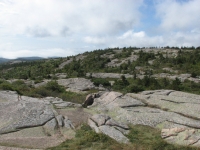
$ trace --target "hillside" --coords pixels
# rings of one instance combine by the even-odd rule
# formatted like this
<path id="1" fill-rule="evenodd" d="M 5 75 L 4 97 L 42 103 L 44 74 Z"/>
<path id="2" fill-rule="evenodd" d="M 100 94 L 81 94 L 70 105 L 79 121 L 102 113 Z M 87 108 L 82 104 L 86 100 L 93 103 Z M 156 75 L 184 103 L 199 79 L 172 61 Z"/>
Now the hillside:
<path id="1" fill-rule="evenodd" d="M 8 61 L 10 60 L 5 58 L 4 58 L 0 58 L 0 63 L 4 63 Z"/>
<path id="2" fill-rule="evenodd" d="M 44 59 L 46 58 L 38 57 L 20 57 L 15 59 L 0 58 L 0 64 L 5 63 L 3 64 L 7 63 L 11 64 L 20 63 L 28 61 L 32 61 Z"/>
<path id="3" fill-rule="evenodd" d="M 112 89 L 124 92 L 138 92 L 144 90 L 171 89 L 185 91 L 194 93 L 198 93 L 200 72 L 199 65 L 200 67 L 200 52 L 198 48 L 181 48 L 183 49 L 175 48 L 142 48 L 131 48 L 96 50 L 92 52 L 87 52 L 78 55 L 65 58 L 58 58 L 34 61 L 35 62 L 12 63 L 0 65 L 0 78 L 5 80 L 14 79 L 19 79 L 30 80 L 37 83 L 47 80 L 63 78 L 85 77 L 90 79 L 97 85 L 101 84 L 107 86 Z M 119 80 L 123 74 L 124 76 L 123 80 Z M 112 88 L 108 82 L 112 83 Z"/>
<path id="4" fill-rule="evenodd" d="M 148 48 L 125 47 L 123 48 L 118 48 L 98 50 L 64 58 L 56 58 L 0 64 L 0 149 L 11 147 L 60 150 L 61 149 L 123 149 L 148 149 L 152 150 L 157 149 L 166 149 L 175 150 L 179 149 L 190 150 L 199 149 L 200 145 L 200 118 L 199 114 L 200 86 L 200 48 L 180 48 L 173 47 L 155 48 L 156 47 Z"/>

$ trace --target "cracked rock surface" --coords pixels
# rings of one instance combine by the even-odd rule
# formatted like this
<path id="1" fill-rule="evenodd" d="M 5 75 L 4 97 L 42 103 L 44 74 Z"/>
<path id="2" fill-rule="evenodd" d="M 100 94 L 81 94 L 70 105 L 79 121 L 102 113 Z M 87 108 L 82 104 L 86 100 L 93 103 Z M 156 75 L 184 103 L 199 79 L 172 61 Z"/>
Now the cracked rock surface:
<path id="1" fill-rule="evenodd" d="M 85 91 L 91 89 L 95 87 L 93 83 L 89 80 L 84 78 L 71 78 L 67 79 L 61 79 L 57 80 L 58 84 L 63 86 L 69 89 L 66 90 L 75 92 L 78 91 Z"/>
<path id="2" fill-rule="evenodd" d="M 100 92 L 97 97 L 94 97 L 92 105 L 87 106 L 87 109 L 81 107 L 81 105 L 70 102 L 66 102 L 59 98 L 49 97 L 39 99 L 23 96 L 18 101 L 18 93 L 11 91 L 0 91 L 0 143 L 23 146 L 28 148 L 30 147 L 43 149 L 49 147 L 58 145 L 67 139 L 73 138 L 75 133 L 74 131 L 76 127 L 87 121 L 91 128 L 92 128 L 98 133 L 103 133 L 109 136 L 119 142 L 128 143 L 129 141 L 126 135 L 128 134 L 129 130 L 128 124 L 136 125 L 139 124 L 161 129 L 161 137 L 171 143 L 200 147 L 200 96 L 193 94 L 171 90 L 156 90 L 152 91 L 144 91 L 138 94 L 130 93 L 124 95 L 118 92 Z"/>
<path id="3" fill-rule="evenodd" d="M 78 104 L 63 102 L 62 99 L 50 97 L 47 97 L 42 99 L 34 98 L 23 96 L 19 99 L 17 93 L 13 91 L 0 91 L 0 144 L 3 143 L 9 145 L 14 145 L 22 147 L 41 148 L 45 148 L 58 145 L 59 144 L 71 136 L 66 132 L 70 130 L 71 134 L 74 132 L 74 127 L 73 123 L 67 116 L 63 116 L 57 112 L 55 108 L 59 107 L 65 110 L 66 107 L 72 107 L 79 106 Z M 58 105 L 55 104 L 63 104 L 64 106 Z M 64 105 L 66 103 L 68 105 Z"/>
<path id="4" fill-rule="evenodd" d="M 120 123 L 114 120 L 108 116 L 104 114 L 96 114 L 94 115 L 88 119 L 88 125 L 92 128 L 98 133 L 102 132 L 103 133 L 109 136 L 119 142 L 124 143 L 128 143 L 129 141 L 129 139 L 123 134 L 127 134 L 128 132 L 129 127 L 126 124 Z M 126 132 L 123 132 L 123 130 L 125 131 L 126 129 Z"/>
<path id="5" fill-rule="evenodd" d="M 98 98 L 94 99 L 93 105 L 89 106 L 89 109 L 94 110 L 99 114 L 103 113 L 109 115 L 112 119 L 125 124 L 129 124 L 137 125 L 137 124 L 149 126 L 162 129 L 161 135 L 166 141 L 177 144 L 184 145 L 200 146 L 200 96 L 183 92 L 170 90 L 155 90 L 153 91 L 145 91 L 138 94 L 133 93 L 129 93 L 125 95 L 117 92 L 106 92 Z M 110 124 L 108 120 L 105 125 Z M 99 126 L 99 125 L 96 121 L 96 125 Z"/>

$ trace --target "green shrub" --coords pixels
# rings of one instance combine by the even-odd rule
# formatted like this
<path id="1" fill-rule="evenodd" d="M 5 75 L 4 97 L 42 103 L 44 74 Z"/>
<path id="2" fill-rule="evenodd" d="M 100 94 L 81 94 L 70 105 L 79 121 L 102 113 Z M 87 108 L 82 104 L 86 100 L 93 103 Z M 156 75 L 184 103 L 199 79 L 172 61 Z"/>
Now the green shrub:
<path id="1" fill-rule="evenodd" d="M 84 101 L 87 95 L 87 92 L 86 94 L 76 93 L 68 91 L 67 91 L 63 93 L 62 93 L 57 97 L 59 97 L 65 101 L 77 103 L 82 104 Z"/>
<path id="2" fill-rule="evenodd" d="M 108 80 L 101 78 L 92 78 L 92 82 L 93 82 L 95 86 L 99 86 L 100 84 L 104 86 L 111 86 Z"/>
<path id="3" fill-rule="evenodd" d="M 45 88 L 48 90 L 59 92 L 64 92 L 65 90 L 65 88 L 57 83 L 57 81 L 51 81 L 49 82 L 45 85 Z"/>
<path id="4" fill-rule="evenodd" d="M 3 82 L 5 83 L 1 83 L 0 85 L 0 89 L 3 90 L 13 90 L 13 88 L 11 84 L 9 83 Z"/>
<path id="5" fill-rule="evenodd" d="M 129 85 L 127 88 L 126 86 L 126 91 L 130 93 L 135 93 L 143 91 L 144 89 L 141 85 L 133 84 Z"/>

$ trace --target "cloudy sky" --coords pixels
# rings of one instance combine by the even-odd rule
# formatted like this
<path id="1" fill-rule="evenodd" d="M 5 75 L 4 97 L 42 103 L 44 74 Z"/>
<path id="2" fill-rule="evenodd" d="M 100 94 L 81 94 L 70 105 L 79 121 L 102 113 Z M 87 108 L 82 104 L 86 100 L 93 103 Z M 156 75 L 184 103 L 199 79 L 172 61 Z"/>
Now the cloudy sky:
<path id="1" fill-rule="evenodd" d="M 11 58 L 30 56 L 39 56 L 43 57 L 58 56 L 67 56 L 97 49 L 102 49 L 110 47 L 124 47 L 135 46 L 139 47 L 160 46 L 200 46 L 200 0 L 0 0 L 0 57 Z"/>

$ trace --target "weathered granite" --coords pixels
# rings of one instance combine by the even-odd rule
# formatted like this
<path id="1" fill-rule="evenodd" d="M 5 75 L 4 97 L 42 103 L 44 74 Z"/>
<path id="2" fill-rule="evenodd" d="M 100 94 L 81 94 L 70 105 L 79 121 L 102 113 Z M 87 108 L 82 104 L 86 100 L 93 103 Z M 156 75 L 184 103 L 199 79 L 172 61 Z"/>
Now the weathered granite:
<path id="1" fill-rule="evenodd" d="M 101 126 L 99 128 L 101 132 L 109 136 L 119 142 L 126 143 L 130 142 L 129 141 L 129 139 L 125 136 L 118 130 L 109 126 L 105 125 Z"/>
<path id="2" fill-rule="evenodd" d="M 140 57 L 137 55 L 132 54 L 131 56 L 124 59 L 119 59 L 121 60 L 117 59 L 112 59 L 111 62 L 107 63 L 106 66 L 109 67 L 119 66 L 124 63 L 128 63 L 130 61 L 131 62 L 135 61 Z"/>
<path id="3" fill-rule="evenodd" d="M 199 148 L 200 144 L 200 141 L 199 143 L 200 137 L 200 131 L 199 129 L 185 128 L 181 128 L 175 127 L 177 128 L 166 129 L 162 129 L 161 135 L 163 139 L 164 138 L 167 141 L 171 143 L 183 145 L 189 146 L 188 145 L 198 146 Z"/>
<path id="4" fill-rule="evenodd" d="M 104 125 L 106 122 L 106 121 L 110 119 L 110 117 L 106 115 L 102 114 L 97 114 L 93 115 L 90 119 L 95 122 L 98 126 Z"/>
<path id="5" fill-rule="evenodd" d="M 74 129 L 73 123 L 66 117 L 65 118 L 57 112 L 54 106 L 58 104 L 64 103 L 62 99 L 58 98 L 49 97 L 41 99 L 23 96 L 19 100 L 17 92 L 11 91 L 0 91 L 0 144 L 3 143 L 19 146 L 31 147 L 36 148 L 41 148 L 43 149 L 49 147 L 55 146 L 67 139 L 65 138 L 71 137 L 70 133 L 71 129 Z M 74 130 L 73 133 L 74 135 Z"/>
<path id="6" fill-rule="evenodd" d="M 134 94 L 132 93 L 128 95 L 133 96 L 131 97 L 142 99 L 146 104 L 156 106 L 162 109 L 166 109 L 172 112 L 175 112 L 187 116 L 200 119 L 200 96 L 183 92 L 174 91 L 166 90 L 161 91 L 157 90 L 159 91 L 153 91 L 153 92 L 148 94 L 148 97 L 145 97 L 141 98 L 141 95 L 147 95 L 147 94 L 143 92 L 140 94 Z M 166 93 L 167 94 L 162 94 L 162 93 Z M 185 111 L 186 110 L 188 111 Z"/>
<path id="7" fill-rule="evenodd" d="M 113 127 L 125 135 L 123 131 L 116 128 L 116 127 L 120 127 L 120 129 L 126 129 L 121 126 L 114 126 L 115 122 L 111 120 L 113 119 L 118 122 L 122 122 L 125 124 L 129 123 L 133 125 L 145 125 L 149 126 L 163 130 L 162 137 L 166 139 L 166 141 L 173 143 L 184 145 L 191 145 L 195 146 L 200 145 L 199 139 L 200 121 L 200 96 L 193 94 L 171 90 L 153 90 L 151 91 L 144 91 L 138 94 L 133 93 L 129 93 L 123 96 L 121 93 L 115 92 L 106 92 L 99 97 L 94 99 L 94 103 L 88 108 L 99 113 L 103 113 L 111 116 L 113 118 L 106 121 L 105 125 L 109 125 L 109 127 Z M 184 139 L 181 137 L 187 133 L 189 136 L 187 141 L 183 144 L 186 139 Z M 180 134 L 176 133 L 184 128 L 184 132 L 180 131 Z M 196 132 L 190 132 L 194 130 Z"/>
<path id="8" fill-rule="evenodd" d="M 55 107 L 59 109 L 63 109 L 69 107 L 82 107 L 82 105 L 80 104 L 76 104 L 76 103 L 61 101 L 63 102 L 56 103 L 54 102 Z"/>
<path id="9" fill-rule="evenodd" d="M 69 89 L 67 90 L 71 90 L 74 91 L 72 90 L 84 91 L 92 89 L 95 87 L 93 83 L 89 80 L 84 78 L 70 78 L 68 79 L 61 79 L 57 80 L 58 84 L 63 86 L 67 88 Z"/>
<path id="10" fill-rule="evenodd" d="M 128 125 L 123 123 L 120 123 L 111 118 L 112 119 L 110 119 L 107 121 L 106 121 L 105 125 L 113 126 L 121 128 L 127 130 L 129 129 Z"/>
<path id="11" fill-rule="evenodd" d="M 95 78 L 117 78 L 117 79 L 121 78 L 122 74 L 123 75 L 127 78 L 133 78 L 134 76 L 129 74 L 125 74 L 111 73 L 88 73 L 85 75 L 89 77 L 90 76 L 91 76 Z"/>
<path id="12" fill-rule="evenodd" d="M 59 116 L 56 116 L 57 121 L 59 126 L 62 127 L 63 127 L 64 123 L 64 117 L 61 115 L 57 115 Z"/>
<path id="13" fill-rule="evenodd" d="M 94 121 L 89 118 L 88 120 L 88 124 L 91 128 L 95 130 L 96 133 L 100 133 L 100 131 L 98 127 Z"/>
<path id="14" fill-rule="evenodd" d="M 21 101 L 19 102 L 15 102 L 2 105 L 0 105 L 0 122 L 1 120 L 0 127 L 0 134 L 6 133 L 18 130 L 23 128 L 39 126 L 43 125 L 49 121 L 50 120 L 54 118 L 54 114 L 51 108 L 47 105 L 42 102 L 27 102 Z"/>
<path id="15" fill-rule="evenodd" d="M 129 139 L 124 135 L 127 134 L 129 131 L 129 127 L 125 124 L 116 121 L 109 116 L 104 114 L 96 114 L 94 115 L 88 119 L 88 125 L 98 133 L 103 132 L 101 133 L 105 134 L 119 142 L 126 143 L 130 142 L 129 141 Z"/>
<path id="16" fill-rule="evenodd" d="M 50 135 L 54 135 L 56 130 L 58 129 L 58 126 L 57 121 L 54 117 L 53 119 L 47 122 L 43 127 L 46 133 L 46 134 Z"/>
<path id="17" fill-rule="evenodd" d="M 59 69 L 63 69 L 65 65 L 66 65 L 72 62 L 73 60 L 73 58 L 69 58 L 71 59 L 67 60 L 59 65 Z"/>

